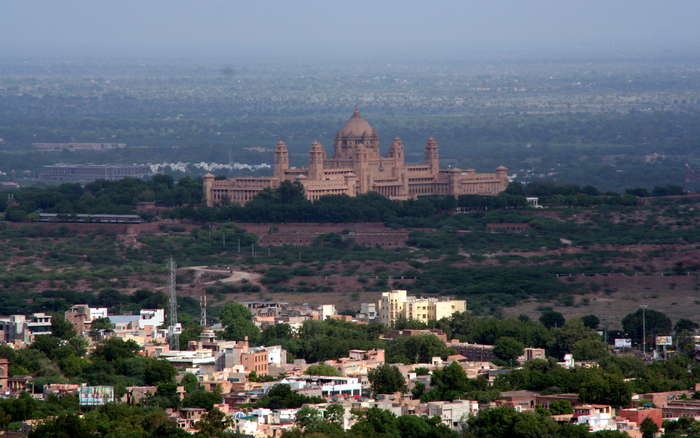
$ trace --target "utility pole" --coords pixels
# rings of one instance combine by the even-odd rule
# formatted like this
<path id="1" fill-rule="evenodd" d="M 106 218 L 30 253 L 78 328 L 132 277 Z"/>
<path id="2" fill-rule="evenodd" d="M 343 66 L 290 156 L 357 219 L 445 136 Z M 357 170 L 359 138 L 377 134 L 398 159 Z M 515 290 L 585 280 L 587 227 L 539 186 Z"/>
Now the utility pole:
<path id="1" fill-rule="evenodd" d="M 645 312 L 648 306 L 647 304 L 642 304 L 644 305 L 641 305 L 642 310 L 643 322 L 643 354 L 646 359 L 646 327 L 645 316 Z"/>
<path id="2" fill-rule="evenodd" d="M 176 286 L 176 266 L 174 260 L 171 255 L 169 262 L 170 275 L 169 288 L 169 292 L 170 298 L 169 303 L 170 307 L 168 336 L 170 349 L 171 351 L 175 350 L 179 350 L 179 335 L 177 332 L 177 309 Z"/>

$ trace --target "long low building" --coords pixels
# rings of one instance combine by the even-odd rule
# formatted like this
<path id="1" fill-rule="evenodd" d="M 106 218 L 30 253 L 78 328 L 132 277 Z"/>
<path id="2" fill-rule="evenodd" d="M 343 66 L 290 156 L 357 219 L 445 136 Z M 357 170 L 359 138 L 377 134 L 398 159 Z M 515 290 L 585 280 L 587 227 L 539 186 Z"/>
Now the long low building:
<path id="1" fill-rule="evenodd" d="M 100 165 L 86 164 L 82 165 L 64 164 L 51 165 L 43 166 L 38 174 L 41 181 L 58 182 L 89 182 L 102 179 L 105 180 L 117 180 L 125 178 L 145 178 L 152 175 L 150 167 L 143 165 Z"/>
<path id="2" fill-rule="evenodd" d="M 40 213 L 38 221 L 43 222 L 68 223 L 95 223 L 118 224 L 139 224 L 144 222 L 143 218 L 139 215 L 117 214 L 74 214 L 52 213 Z"/>
<path id="3" fill-rule="evenodd" d="M 498 166 L 493 173 L 478 173 L 473 169 L 441 169 L 439 165 L 439 150 L 437 141 L 431 137 L 425 142 L 424 163 L 406 164 L 404 145 L 399 137 L 394 138 L 385 157 L 381 154 L 378 134 L 356 109 L 351 117 L 335 137 L 333 157 L 327 157 L 324 147 L 317 141 L 312 143 L 309 154 L 309 164 L 307 168 L 290 167 L 288 150 L 285 142 L 279 141 L 275 148 L 273 176 L 217 179 L 211 173 L 203 176 L 203 195 L 208 207 L 223 203 L 245 204 L 266 188 L 278 188 L 283 181 L 298 182 L 303 186 L 307 199 L 316 200 L 323 196 L 332 195 L 355 196 L 373 191 L 393 200 L 414 199 L 421 196 L 450 195 L 496 195 L 505 190 L 508 184 L 507 167 Z"/>
<path id="4" fill-rule="evenodd" d="M 39 151 L 50 152 L 71 151 L 69 152 L 84 151 L 102 151 L 118 149 L 122 149 L 126 147 L 126 143 L 113 143 L 91 142 L 44 142 L 42 143 L 32 143 L 32 148 L 33 148 Z"/>

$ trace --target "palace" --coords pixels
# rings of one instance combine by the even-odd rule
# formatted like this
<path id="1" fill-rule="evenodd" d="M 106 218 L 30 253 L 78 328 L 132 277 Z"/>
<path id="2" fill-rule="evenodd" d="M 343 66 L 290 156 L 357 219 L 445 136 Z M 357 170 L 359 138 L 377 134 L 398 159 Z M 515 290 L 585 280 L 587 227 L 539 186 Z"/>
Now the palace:
<path id="1" fill-rule="evenodd" d="M 334 154 L 332 158 L 327 157 L 324 147 L 318 142 L 312 143 L 309 154 L 309 166 L 305 168 L 290 167 L 287 146 L 281 140 L 275 145 L 273 177 L 242 177 L 218 180 L 211 173 L 203 176 L 204 197 L 207 206 L 223 203 L 245 204 L 266 188 L 277 188 L 282 181 L 297 181 L 302 184 L 308 199 L 316 200 L 325 195 L 344 195 L 353 196 L 370 192 L 376 192 L 392 200 L 403 200 L 432 195 L 496 195 L 506 189 L 508 183 L 507 168 L 499 166 L 494 173 L 477 173 L 472 169 L 439 169 L 438 143 L 431 137 L 426 141 L 424 162 L 420 164 L 409 164 L 405 162 L 404 145 L 399 137 L 394 138 L 385 157 L 381 155 L 378 134 L 356 109 L 352 116 L 337 134 L 334 143 Z"/>

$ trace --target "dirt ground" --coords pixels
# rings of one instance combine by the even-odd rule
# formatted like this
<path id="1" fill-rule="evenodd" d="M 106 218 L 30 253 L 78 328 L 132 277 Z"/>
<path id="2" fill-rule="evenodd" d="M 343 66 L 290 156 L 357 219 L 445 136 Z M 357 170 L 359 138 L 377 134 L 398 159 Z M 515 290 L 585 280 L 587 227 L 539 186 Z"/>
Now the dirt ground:
<path id="1" fill-rule="evenodd" d="M 538 319 L 541 312 L 537 309 L 547 305 L 569 318 L 593 314 L 600 318 L 602 327 L 606 325 L 610 328 L 620 328 L 619 323 L 624 316 L 637 310 L 644 303 L 648 308 L 663 312 L 674 320 L 682 318 L 697 320 L 700 313 L 700 293 L 699 286 L 700 278 L 696 276 L 673 276 L 669 277 L 657 276 L 607 276 L 609 277 L 578 278 L 574 281 L 581 283 L 595 283 L 601 287 L 599 292 L 575 296 L 575 306 L 565 306 L 552 301 L 538 301 L 530 300 L 513 307 L 503 309 L 504 314 L 514 316 L 525 313 L 533 319 Z"/>

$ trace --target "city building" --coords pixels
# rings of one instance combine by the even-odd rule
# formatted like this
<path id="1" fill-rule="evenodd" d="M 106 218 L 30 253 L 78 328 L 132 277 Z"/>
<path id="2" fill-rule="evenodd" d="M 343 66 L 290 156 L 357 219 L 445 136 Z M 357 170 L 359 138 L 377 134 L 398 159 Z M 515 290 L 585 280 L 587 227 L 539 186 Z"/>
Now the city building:
<path id="1" fill-rule="evenodd" d="M 81 334 L 90 329 L 91 323 L 96 319 L 108 317 L 108 309 L 105 307 L 93 308 L 85 304 L 77 304 L 74 305 L 64 313 L 65 319 L 72 324 L 76 331 L 76 332 Z"/>
<path id="2" fill-rule="evenodd" d="M 68 151 L 72 152 L 81 151 L 103 151 L 117 149 L 122 149 L 126 147 L 126 143 L 109 143 L 87 142 L 76 142 L 58 143 L 44 142 L 42 143 L 32 143 L 32 148 L 44 152 L 53 152 Z"/>
<path id="3" fill-rule="evenodd" d="M 429 418 L 439 417 L 442 423 L 453 429 L 460 429 L 462 423 L 466 422 L 470 417 L 478 414 L 479 410 L 479 402 L 470 400 L 455 400 L 451 402 L 447 401 L 439 401 L 427 403 L 428 410 L 427 415 Z"/>
<path id="4" fill-rule="evenodd" d="M 359 319 L 370 320 L 374 320 L 377 316 L 376 308 L 377 309 L 376 303 L 361 303 L 360 312 L 356 317 Z"/>
<path id="5" fill-rule="evenodd" d="M 526 347 L 523 351 L 523 355 L 518 358 L 518 362 L 522 363 L 534 360 L 546 360 L 546 354 L 545 349 L 541 348 Z"/>
<path id="6" fill-rule="evenodd" d="M 289 376 L 284 378 L 280 383 L 285 383 L 290 385 L 292 389 L 298 392 L 303 390 L 309 395 L 325 397 L 331 397 L 335 396 L 342 397 L 356 397 L 362 395 L 362 385 L 358 378 L 351 377 L 317 376 L 301 375 L 303 376 Z"/>
<path id="7" fill-rule="evenodd" d="M 140 215 L 122 214 L 69 214 L 47 213 L 40 213 L 38 220 L 40 222 L 76 223 L 122 224 L 137 224 L 145 222 Z"/>
<path id="8" fill-rule="evenodd" d="M 334 304 L 324 304 L 320 306 L 319 307 L 320 319 L 325 320 L 332 316 L 337 314 L 336 308 Z"/>
<path id="9" fill-rule="evenodd" d="M 0 358 L 0 394 L 4 394 L 9 392 L 9 360 L 5 358 Z"/>
<path id="10" fill-rule="evenodd" d="M 407 290 L 391 290 L 393 291 L 383 292 L 381 297 L 377 304 L 377 312 L 380 322 L 389 326 L 393 326 L 397 320 L 401 318 L 417 320 L 426 323 L 431 320 L 438 320 L 442 318 L 449 317 L 453 314 L 466 311 L 466 300 L 448 300 L 431 297 L 427 298 L 407 296 Z"/>
<path id="11" fill-rule="evenodd" d="M 648 418 L 652 421 L 661 429 L 663 426 L 663 415 L 661 408 L 629 408 L 625 409 L 618 409 L 617 415 L 626 419 L 639 425 L 646 419 Z"/>
<path id="12" fill-rule="evenodd" d="M 47 335 L 51 335 L 52 331 L 51 326 L 52 316 L 44 313 L 33 313 L 28 319 L 26 323 L 26 328 L 30 336 L 30 342 L 33 342 L 34 336 Z"/>
<path id="13" fill-rule="evenodd" d="M 139 328 L 142 329 L 149 327 L 157 328 L 165 324 L 165 313 L 164 309 L 141 309 L 139 315 Z"/>
<path id="14" fill-rule="evenodd" d="M 60 182 L 89 182 L 102 179 L 107 180 L 117 180 L 125 178 L 145 178 L 152 174 L 150 167 L 143 165 L 121 165 L 65 164 L 43 165 L 39 173 L 39 180 L 43 181 Z"/>
<path id="15" fill-rule="evenodd" d="M 461 342 L 457 340 L 452 340 L 448 343 L 445 344 L 454 350 L 458 354 L 463 356 L 467 361 L 478 362 L 492 362 L 495 358 L 494 349 L 495 345 L 477 344 L 473 344 L 466 342 Z"/>
<path id="16" fill-rule="evenodd" d="M 305 168 L 290 167 L 287 145 L 280 140 L 276 145 L 274 158 L 273 177 L 243 177 L 218 180 L 211 173 L 203 176 L 203 193 L 207 206 L 223 203 L 245 204 L 265 188 L 276 188 L 284 181 L 298 182 L 303 186 L 307 199 L 314 200 L 326 195 L 342 195 L 355 196 L 373 191 L 393 200 L 413 199 L 420 196 L 443 195 L 496 195 L 505 190 L 508 184 L 507 167 L 500 166 L 492 173 L 477 173 L 472 169 L 441 169 L 439 165 L 439 150 L 437 141 L 431 137 L 427 140 L 424 151 L 424 163 L 406 164 L 404 145 L 399 137 L 394 138 L 385 157 L 381 155 L 379 135 L 356 109 L 351 117 L 335 136 L 333 157 L 328 157 L 324 148 L 319 142 L 312 142 L 309 154 L 309 165 Z"/>

